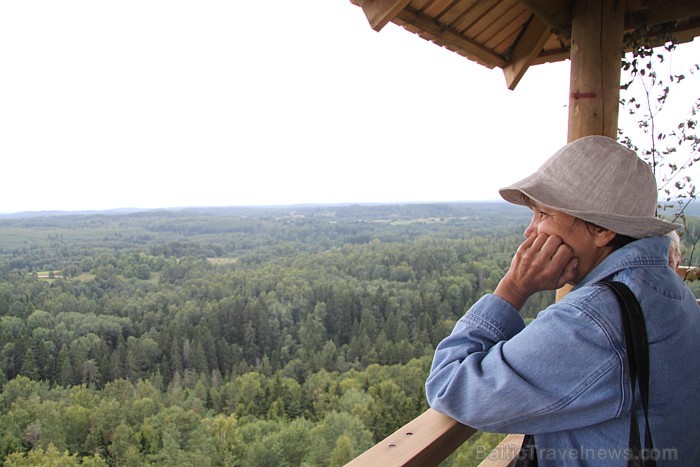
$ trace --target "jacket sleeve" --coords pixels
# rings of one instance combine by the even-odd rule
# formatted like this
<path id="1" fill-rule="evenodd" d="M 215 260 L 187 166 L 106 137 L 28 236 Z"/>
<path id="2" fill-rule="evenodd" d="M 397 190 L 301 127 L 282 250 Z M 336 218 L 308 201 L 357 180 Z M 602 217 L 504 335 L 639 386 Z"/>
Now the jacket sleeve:
<path id="1" fill-rule="evenodd" d="M 431 407 L 452 417 L 465 424 L 484 431 L 534 434 L 588 426 L 621 415 L 625 403 L 624 369 L 619 335 L 613 335 L 606 329 L 620 329 L 601 320 L 580 306 L 581 302 L 563 300 L 541 312 L 536 320 L 526 327 L 517 310 L 499 297 L 486 294 L 459 321 L 451 334 L 437 346 L 431 371 L 426 383 L 426 394 Z M 607 301 L 598 299 L 598 306 L 616 306 Z"/>

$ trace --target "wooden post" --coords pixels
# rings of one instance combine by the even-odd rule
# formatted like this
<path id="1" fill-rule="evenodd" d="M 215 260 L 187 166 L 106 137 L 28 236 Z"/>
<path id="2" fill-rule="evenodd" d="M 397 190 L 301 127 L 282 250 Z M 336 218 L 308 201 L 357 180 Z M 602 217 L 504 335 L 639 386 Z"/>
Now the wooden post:
<path id="1" fill-rule="evenodd" d="M 620 86 L 621 64 L 623 53 L 624 9 L 624 0 L 576 0 L 572 20 L 571 64 L 568 133 L 568 143 L 589 135 L 604 135 L 615 139 L 617 134 Z"/>
<path id="2" fill-rule="evenodd" d="M 603 135 L 613 138 L 617 137 L 621 68 L 621 62 L 623 54 L 623 44 L 625 0 L 577 0 L 573 6 L 572 27 L 570 84 L 568 132 L 567 141 L 571 142 L 585 136 L 594 135 Z M 572 287 L 566 286 L 556 291 L 556 297 L 559 301 Z"/>

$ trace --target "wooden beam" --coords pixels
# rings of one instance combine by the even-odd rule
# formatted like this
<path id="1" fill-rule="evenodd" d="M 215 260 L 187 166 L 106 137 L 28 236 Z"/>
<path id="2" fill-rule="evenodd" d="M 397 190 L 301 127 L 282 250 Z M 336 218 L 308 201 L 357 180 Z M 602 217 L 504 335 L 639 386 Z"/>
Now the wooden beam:
<path id="1" fill-rule="evenodd" d="M 517 42 L 508 63 L 503 69 L 508 89 L 513 90 L 534 60 L 540 53 L 544 44 L 551 34 L 551 31 L 548 25 L 536 16 L 533 15 L 528 22 L 524 32 Z"/>
<path id="2" fill-rule="evenodd" d="M 671 35 L 677 43 L 681 43 L 692 42 L 696 37 L 700 36 L 700 13 L 693 13 L 693 21 L 679 23 L 671 33 Z M 570 58 L 570 50 L 566 49 L 541 51 L 539 56 L 535 57 L 529 65 L 532 66 L 553 62 L 559 62 Z M 625 31 L 635 28 L 629 18 L 635 18 L 634 23 L 638 26 L 642 20 L 642 17 L 635 13 L 625 15 Z M 665 40 L 661 42 L 661 38 L 658 38 L 658 45 L 663 44 Z M 652 35 L 651 39 L 652 41 L 656 38 Z M 700 8 L 700 2 L 697 7 Z M 625 50 L 627 53 L 630 49 Z"/>
<path id="3" fill-rule="evenodd" d="M 504 57 L 491 51 L 480 44 L 465 37 L 447 26 L 439 24 L 432 18 L 415 11 L 411 7 L 401 11 L 397 17 L 401 21 L 413 26 L 419 30 L 427 33 L 434 37 L 436 43 L 449 44 L 451 50 L 458 49 L 475 60 L 490 68 L 497 67 L 503 68 L 506 63 Z"/>
<path id="4" fill-rule="evenodd" d="M 535 57 L 532 62 L 531 66 L 544 64 L 547 63 L 557 62 L 566 60 L 570 58 L 570 51 L 567 49 L 561 49 L 557 50 L 547 51 L 542 51 L 539 56 Z"/>
<path id="5" fill-rule="evenodd" d="M 520 0 L 520 3 L 526 6 L 541 20 L 549 26 L 552 30 L 565 37 L 570 37 L 572 16 L 572 0 Z"/>
<path id="6" fill-rule="evenodd" d="M 692 42 L 694 38 L 700 36 L 700 19 L 691 23 L 680 25 L 672 33 L 673 38 L 679 43 Z"/>
<path id="7" fill-rule="evenodd" d="M 408 5 L 411 0 L 366 0 L 360 5 L 372 29 L 376 31 L 379 31 L 398 15 L 398 13 Z"/>
<path id="8" fill-rule="evenodd" d="M 625 5 L 624 0 L 576 0 L 572 24 L 571 59 L 568 135 L 567 140 L 570 142 L 589 135 L 603 135 L 613 138 L 617 137 L 622 47 Z"/>
<path id="9" fill-rule="evenodd" d="M 432 409 L 428 410 L 347 464 L 346 467 L 355 467 L 378 466 L 386 467 L 399 466 L 419 466 L 438 465 L 471 436 L 477 431 L 472 428 L 468 427 L 443 414 Z"/>
<path id="10" fill-rule="evenodd" d="M 700 3 L 696 0 L 645 0 L 642 4 L 635 8 L 630 5 L 630 11 L 625 18 L 625 29 L 633 29 L 642 24 L 646 24 L 652 26 L 682 19 L 686 19 L 700 16 Z"/>
<path id="11" fill-rule="evenodd" d="M 670 34 L 676 42 L 681 43 L 691 41 L 700 34 L 700 2 L 693 2 L 683 9 L 679 9 L 678 5 L 674 4 L 669 6 L 668 10 L 661 8 L 656 8 L 628 13 L 625 18 L 625 31 L 631 31 L 643 25 L 650 26 L 652 30 L 649 37 L 652 46 L 664 44 L 668 39 L 665 35 L 661 36 L 653 36 L 653 27 L 662 25 L 668 23 L 675 24 Z"/>

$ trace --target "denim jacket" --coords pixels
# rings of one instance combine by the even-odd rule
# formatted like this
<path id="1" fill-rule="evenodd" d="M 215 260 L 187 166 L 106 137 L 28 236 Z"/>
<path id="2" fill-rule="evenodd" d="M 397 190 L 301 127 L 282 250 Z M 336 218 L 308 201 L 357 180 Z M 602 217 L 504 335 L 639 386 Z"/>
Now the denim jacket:
<path id="1" fill-rule="evenodd" d="M 604 280 L 618 280 L 628 285 L 638 299 L 645 316 L 650 353 L 650 425 L 659 466 L 671 463 L 687 466 L 700 465 L 700 309 L 693 294 L 667 263 L 668 238 L 654 237 L 635 241 L 609 255 L 560 301 L 540 312 L 535 320 L 526 327 L 516 308 L 493 294 L 484 296 L 459 320 L 451 334 L 438 345 L 426 386 L 426 394 L 431 407 L 475 428 L 489 432 L 534 434 L 540 465 L 626 465 L 631 409 L 631 398 L 619 307 L 613 292 L 597 283 Z M 644 432 L 642 411 L 638 408 L 642 441 Z"/>

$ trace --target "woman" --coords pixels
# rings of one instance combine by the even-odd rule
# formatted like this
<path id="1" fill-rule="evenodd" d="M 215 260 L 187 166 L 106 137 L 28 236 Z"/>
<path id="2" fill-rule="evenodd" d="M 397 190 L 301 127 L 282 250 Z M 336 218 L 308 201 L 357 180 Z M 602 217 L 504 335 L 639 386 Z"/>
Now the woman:
<path id="1" fill-rule="evenodd" d="M 613 292 L 599 282 L 613 280 L 625 283 L 638 299 L 645 316 L 649 345 L 650 372 L 649 395 L 649 421 L 659 466 L 670 460 L 682 465 L 700 465 L 700 310 L 692 293 L 668 265 L 669 232 L 678 226 L 656 218 L 657 190 L 651 169 L 633 152 L 605 136 L 588 136 L 567 145 L 558 151 L 532 175 L 499 192 L 506 201 L 530 207 L 534 214 L 509 269 L 493 293 L 482 297 L 457 323 L 451 335 L 439 343 L 425 388 L 431 407 L 482 431 L 534 434 L 539 465 L 626 465 L 632 401 L 619 306 Z M 561 301 L 545 309 L 527 328 L 518 313 L 528 298 L 538 291 L 557 289 L 567 283 L 575 286 Z M 644 440 L 643 416 L 640 411 L 640 429 Z"/>

